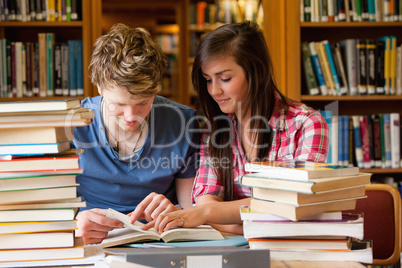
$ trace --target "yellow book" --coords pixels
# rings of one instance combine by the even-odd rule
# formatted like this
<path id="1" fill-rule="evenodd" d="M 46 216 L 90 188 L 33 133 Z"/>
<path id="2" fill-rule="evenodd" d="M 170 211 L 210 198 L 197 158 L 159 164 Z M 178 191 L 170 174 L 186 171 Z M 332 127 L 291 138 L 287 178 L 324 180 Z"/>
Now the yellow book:
<path id="1" fill-rule="evenodd" d="M 397 50 L 396 37 L 394 36 L 390 36 L 390 93 L 391 95 L 395 95 L 396 91 L 396 68 Z"/>
<path id="2" fill-rule="evenodd" d="M 390 49 L 390 39 L 387 35 L 379 39 L 382 40 L 385 42 L 384 61 L 384 78 L 385 82 L 384 89 L 385 94 L 388 95 L 390 94 L 390 85 L 391 87 L 390 78 L 390 58 L 391 54 Z"/>
<path id="3" fill-rule="evenodd" d="M 319 60 L 323 69 L 323 72 L 325 83 L 327 86 L 330 95 L 336 95 L 336 91 L 334 82 L 332 76 L 331 70 L 329 64 L 329 63 L 324 45 L 320 42 L 316 42 L 316 48 Z"/>
<path id="4" fill-rule="evenodd" d="M 50 22 L 52 22 L 56 21 L 55 11 L 56 9 L 56 5 L 55 1 L 57 0 L 47 0 L 47 8 L 46 12 L 47 16 L 46 20 Z"/>

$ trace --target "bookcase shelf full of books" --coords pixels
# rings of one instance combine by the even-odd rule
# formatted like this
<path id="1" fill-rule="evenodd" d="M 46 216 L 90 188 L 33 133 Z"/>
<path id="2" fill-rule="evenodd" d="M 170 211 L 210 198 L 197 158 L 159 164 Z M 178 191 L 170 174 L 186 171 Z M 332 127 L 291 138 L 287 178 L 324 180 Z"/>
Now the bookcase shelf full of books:
<path id="1" fill-rule="evenodd" d="M 268 9 L 264 10 L 266 18 L 272 18 L 266 26 L 269 33 L 268 42 L 276 73 L 277 83 L 284 94 L 290 98 L 304 103 L 323 112 L 327 117 L 330 112 L 331 125 L 336 127 L 331 130 L 331 143 L 335 149 L 330 152 L 329 161 L 340 164 L 352 164 L 358 166 L 364 171 L 374 173 L 373 178 L 392 175 L 401 180 L 400 120 L 402 93 L 402 60 L 398 41 L 402 40 L 402 22 L 397 14 L 388 14 L 384 12 L 388 7 L 376 6 L 368 12 L 366 6 L 370 1 L 353 1 L 338 0 L 308 1 L 290 0 L 279 3 L 274 0 L 269 0 Z M 356 142 L 361 142 L 360 150 L 364 155 L 356 156 Z M 313 6 L 316 2 L 328 4 L 323 6 Z M 356 2 L 362 2 L 357 13 Z M 321 69 L 317 69 L 316 63 L 322 64 Z M 384 115 L 387 123 L 384 128 Z M 372 1 L 386 3 L 390 1 Z M 356 137 L 361 137 L 360 141 L 356 141 Z M 384 151 L 374 150 L 378 147 Z M 358 136 L 356 130 L 360 130 Z M 381 132 L 385 129 L 386 133 Z"/>
<path id="2" fill-rule="evenodd" d="M 92 49 L 91 26 L 91 7 L 93 1 L 76 0 L 70 1 L 63 1 L 53 0 L 49 1 L 21 0 L 4 1 L 9 4 L 2 7 L 0 17 L 0 71 L 0 101 L 27 100 L 37 99 L 82 98 L 93 95 L 93 90 L 88 75 L 88 67 Z"/>

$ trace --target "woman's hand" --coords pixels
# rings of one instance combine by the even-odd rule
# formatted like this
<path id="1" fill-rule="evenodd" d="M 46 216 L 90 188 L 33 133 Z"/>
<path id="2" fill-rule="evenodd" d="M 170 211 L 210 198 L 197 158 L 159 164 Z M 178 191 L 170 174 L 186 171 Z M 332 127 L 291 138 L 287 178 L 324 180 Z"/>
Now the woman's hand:
<path id="1" fill-rule="evenodd" d="M 100 243 L 107 236 L 108 232 L 116 228 L 120 228 L 124 226 L 124 224 L 117 220 L 106 217 L 107 209 L 102 209 L 97 208 L 80 212 L 79 212 L 76 218 L 78 230 L 75 231 L 76 236 L 82 236 L 85 244 L 89 244 Z"/>
<path id="2" fill-rule="evenodd" d="M 130 217 L 130 223 L 134 223 L 137 219 L 145 219 L 149 223 L 141 228 L 145 230 L 153 227 L 156 218 L 161 214 L 166 214 L 175 211 L 179 209 L 168 200 L 164 195 L 155 193 L 154 192 L 150 194 L 139 203 L 134 211 L 128 214 Z"/>
<path id="3" fill-rule="evenodd" d="M 196 206 L 198 207 L 187 208 L 189 209 L 180 210 L 164 214 L 159 215 L 155 221 L 154 227 L 157 232 L 161 233 L 170 229 L 174 227 L 196 227 L 200 225 L 205 224 L 207 220 L 206 214 L 207 212 L 207 208 L 202 206 Z"/>

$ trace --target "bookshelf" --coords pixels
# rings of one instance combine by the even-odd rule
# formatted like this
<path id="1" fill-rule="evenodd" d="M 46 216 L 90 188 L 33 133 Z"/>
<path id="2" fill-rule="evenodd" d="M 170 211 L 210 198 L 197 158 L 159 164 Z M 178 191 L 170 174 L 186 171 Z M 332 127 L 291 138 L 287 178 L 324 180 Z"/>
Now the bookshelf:
<path id="1" fill-rule="evenodd" d="M 93 17 L 99 17 L 98 24 L 93 26 L 98 28 L 99 36 L 108 32 L 111 27 L 117 23 L 123 23 L 132 27 L 143 27 L 149 31 L 156 41 L 160 41 L 161 46 L 168 58 L 168 67 L 163 80 L 163 89 L 159 94 L 178 102 L 188 104 L 188 94 L 186 94 L 187 78 L 183 73 L 187 73 L 184 69 L 186 66 L 187 42 L 185 34 L 187 28 L 186 17 L 185 0 L 166 0 L 168 1 L 156 0 L 145 1 L 137 0 L 95 0 L 100 8 Z M 175 40 L 176 44 L 174 49 L 166 45 L 163 45 L 164 40 Z"/>
<path id="2" fill-rule="evenodd" d="M 269 0 L 264 4 L 268 7 L 264 9 L 265 17 L 268 21 L 264 21 L 265 26 L 272 37 L 267 39 L 273 61 L 277 82 L 281 90 L 285 95 L 294 100 L 303 102 L 317 109 L 323 109 L 327 105 L 334 104 L 338 105 L 340 115 L 358 115 L 374 113 L 388 113 L 393 112 L 402 113 L 402 106 L 400 105 L 402 96 L 377 95 L 339 96 L 324 96 L 318 95 L 314 96 L 308 95 L 307 90 L 303 76 L 304 76 L 302 64 L 301 43 L 305 41 L 320 41 L 324 40 L 335 41 L 339 41 L 350 38 L 373 39 L 388 35 L 395 35 L 398 40 L 402 40 L 402 22 L 300 22 L 300 0 L 295 0 L 281 1 Z M 371 172 L 377 175 L 390 174 L 394 174 L 400 177 L 402 169 L 364 169 L 365 172 Z"/>
<path id="3" fill-rule="evenodd" d="M 83 83 L 84 92 L 82 96 L 73 97 L 68 95 L 68 98 L 82 98 L 93 95 L 93 89 L 88 74 L 87 66 L 88 66 L 92 49 L 91 20 L 92 11 L 91 7 L 94 5 L 94 0 L 87 0 L 85 1 L 77 0 L 79 12 L 79 16 L 78 20 L 72 21 L 56 21 L 52 22 L 46 21 L 0 21 L 0 38 L 5 38 L 11 42 L 38 42 L 38 33 L 54 33 L 55 38 L 55 42 L 59 42 L 66 43 L 70 40 L 82 40 Z M 66 98 L 66 96 L 38 97 L 34 97 L 22 96 L 24 97 L 0 98 L 0 101 L 30 100 L 41 99 L 51 99 Z"/>

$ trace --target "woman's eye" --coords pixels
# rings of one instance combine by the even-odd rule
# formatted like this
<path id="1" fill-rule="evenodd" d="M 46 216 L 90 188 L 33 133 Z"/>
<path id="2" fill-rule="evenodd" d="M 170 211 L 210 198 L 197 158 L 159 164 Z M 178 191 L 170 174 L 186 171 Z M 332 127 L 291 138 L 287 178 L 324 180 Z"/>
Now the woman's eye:
<path id="1" fill-rule="evenodd" d="M 232 79 L 230 78 L 226 78 L 228 79 L 220 79 L 224 82 L 228 82 Z"/>
<path id="2" fill-rule="evenodd" d="M 206 83 L 211 83 L 213 81 L 210 79 L 206 79 Z"/>

